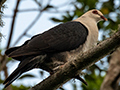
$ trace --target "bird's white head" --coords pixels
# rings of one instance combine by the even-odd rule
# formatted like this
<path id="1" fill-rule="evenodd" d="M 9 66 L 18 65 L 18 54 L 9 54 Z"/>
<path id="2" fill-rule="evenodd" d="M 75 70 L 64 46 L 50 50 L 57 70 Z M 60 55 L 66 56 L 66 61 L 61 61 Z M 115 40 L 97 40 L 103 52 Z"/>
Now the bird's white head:
<path id="1" fill-rule="evenodd" d="M 107 18 L 104 17 L 102 13 L 98 10 L 96 9 L 91 10 L 89 11 L 84 14 L 83 13 L 83 18 L 84 16 L 87 17 L 91 18 L 97 22 L 102 21 L 102 20 L 107 21 Z"/>

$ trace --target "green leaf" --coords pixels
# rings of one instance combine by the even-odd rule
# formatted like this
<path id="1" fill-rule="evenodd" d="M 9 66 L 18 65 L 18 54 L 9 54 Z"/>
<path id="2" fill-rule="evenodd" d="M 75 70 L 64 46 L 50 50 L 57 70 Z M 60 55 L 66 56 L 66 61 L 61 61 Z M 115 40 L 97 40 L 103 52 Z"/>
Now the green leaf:
<path id="1" fill-rule="evenodd" d="M 17 86 L 13 86 L 12 84 L 12 90 L 27 90 L 31 87 L 27 87 L 23 85 Z"/>
<path id="2" fill-rule="evenodd" d="M 86 75 L 85 78 L 88 84 L 88 86 L 86 86 L 82 84 L 82 86 L 83 90 L 100 90 L 100 87 L 103 81 L 104 77 L 103 77 L 100 75 L 96 75 L 95 72 L 93 73 L 89 74 L 91 75 Z"/>
<path id="3" fill-rule="evenodd" d="M 61 22 L 61 20 L 57 18 L 54 17 L 49 19 L 53 20 L 51 21 L 57 22 Z"/>

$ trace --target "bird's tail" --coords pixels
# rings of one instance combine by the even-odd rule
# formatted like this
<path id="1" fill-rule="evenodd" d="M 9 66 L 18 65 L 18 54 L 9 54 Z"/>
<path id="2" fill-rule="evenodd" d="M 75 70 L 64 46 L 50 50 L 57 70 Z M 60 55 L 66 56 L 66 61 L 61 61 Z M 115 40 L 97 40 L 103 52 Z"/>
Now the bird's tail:
<path id="1" fill-rule="evenodd" d="M 14 48 L 10 48 L 5 51 L 5 53 L 7 56 L 12 52 L 18 49 L 20 47 L 12 47 Z"/>
<path id="2" fill-rule="evenodd" d="M 4 89 L 5 88 L 8 86 L 14 81 L 22 74 L 25 72 L 30 70 L 34 68 L 35 66 L 34 67 L 35 64 L 34 63 L 30 63 L 23 66 L 22 65 L 20 62 L 21 65 L 17 66 L 19 67 L 14 71 L 13 72 L 4 82 L 3 84 L 5 84 L 5 85 Z M 20 66 L 21 66 L 23 67 L 21 68 Z M 32 64 L 34 65 L 31 65 Z"/>
<path id="3" fill-rule="evenodd" d="M 34 63 L 28 62 L 34 57 L 32 56 L 30 57 L 25 57 L 27 58 L 24 57 L 23 61 L 21 61 L 19 65 L 15 70 L 16 71 L 12 71 L 14 72 L 5 80 L 3 84 L 5 84 L 5 85 L 4 89 L 5 88 L 8 86 L 20 76 L 21 74 L 34 68 Z"/>
<path id="4" fill-rule="evenodd" d="M 21 74 L 34 68 L 39 68 L 40 65 L 42 65 L 40 63 L 42 63 L 44 60 L 43 59 L 45 59 L 46 58 L 46 55 L 44 56 L 43 55 L 39 55 L 39 56 L 29 56 L 29 57 L 24 57 L 23 61 L 20 62 L 19 66 L 16 69 L 17 70 L 13 71 L 13 73 L 5 80 L 3 84 L 5 84 L 5 87 L 4 88 L 5 88 L 10 85 L 11 83 L 16 80 Z M 42 60 L 43 60 L 43 61 Z M 39 64 L 40 64 L 40 65 Z M 38 66 L 38 67 L 37 67 Z"/>
<path id="5" fill-rule="evenodd" d="M 5 80 L 3 84 L 5 84 L 5 85 L 4 89 L 5 88 L 8 86 L 14 81 L 22 74 L 27 71 L 31 70 L 31 69 L 35 68 L 35 66 L 36 64 L 31 62 L 31 63 L 28 62 L 29 63 L 25 64 L 26 62 L 21 62 L 15 71 L 13 71 L 13 73 Z"/>
<path id="6" fill-rule="evenodd" d="M 19 77 L 22 73 L 22 71 L 18 68 L 5 80 L 3 84 L 5 84 L 5 85 L 4 89 L 5 88 L 8 86 Z"/>

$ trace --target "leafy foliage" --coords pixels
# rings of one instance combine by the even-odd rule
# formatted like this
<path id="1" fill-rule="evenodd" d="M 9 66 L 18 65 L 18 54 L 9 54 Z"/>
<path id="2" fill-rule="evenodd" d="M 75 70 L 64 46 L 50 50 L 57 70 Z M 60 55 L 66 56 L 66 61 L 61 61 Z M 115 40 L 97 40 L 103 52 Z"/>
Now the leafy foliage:
<path id="1" fill-rule="evenodd" d="M 88 84 L 88 86 L 86 86 L 82 84 L 82 86 L 83 90 L 100 90 L 100 87 L 104 78 L 105 77 L 100 76 L 102 75 L 97 75 L 94 73 L 96 72 L 92 73 L 89 75 L 90 74 L 86 75 L 85 74 L 85 78 Z"/>
<path id="2" fill-rule="evenodd" d="M 20 87 L 16 86 L 12 86 L 12 90 L 27 90 L 31 87 L 27 87 L 23 85 L 18 86 Z"/>
<path id="3" fill-rule="evenodd" d="M 5 7 L 5 5 L 1 5 L 1 1 L 0 4 L 0 26 L 3 27 L 4 25 L 2 18 L 3 14 L 3 11 Z M 6 0 L 2 0 L 4 1 Z"/>

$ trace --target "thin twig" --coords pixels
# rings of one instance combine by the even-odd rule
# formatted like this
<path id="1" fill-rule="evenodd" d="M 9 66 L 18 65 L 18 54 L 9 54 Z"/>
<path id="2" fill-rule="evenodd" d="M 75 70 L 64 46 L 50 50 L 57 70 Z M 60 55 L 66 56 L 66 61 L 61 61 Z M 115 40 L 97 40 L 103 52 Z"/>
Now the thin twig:
<path id="1" fill-rule="evenodd" d="M 33 9 L 29 9 L 19 10 L 19 12 L 27 12 L 36 11 L 40 11 L 40 9 L 35 9 L 37 8 Z"/>
<path id="2" fill-rule="evenodd" d="M 56 10 L 57 11 L 47 11 L 47 12 L 56 14 L 60 13 L 73 12 L 76 10 L 65 10 L 67 11 L 64 10 L 60 11 Z"/>
<path id="3" fill-rule="evenodd" d="M 10 35 L 9 33 L 9 38 L 6 49 L 8 49 L 9 48 L 12 37 L 13 32 L 14 30 L 14 26 L 17 14 L 18 10 L 18 7 L 20 3 L 20 0 L 17 0 L 16 9 L 15 7 L 13 18 L 11 26 Z"/>
<path id="4" fill-rule="evenodd" d="M 37 21 L 38 19 L 39 21 L 39 17 L 40 17 L 42 13 L 40 12 L 34 20 L 24 31 L 19 37 L 13 45 L 14 47 L 16 45 L 21 38 L 25 35 L 26 35 L 26 34 L 30 29 L 30 28 L 34 26 Z"/>
<path id="5" fill-rule="evenodd" d="M 4 15 L 3 18 L 13 18 L 13 16 L 9 15 Z"/>

